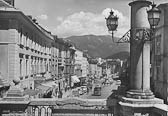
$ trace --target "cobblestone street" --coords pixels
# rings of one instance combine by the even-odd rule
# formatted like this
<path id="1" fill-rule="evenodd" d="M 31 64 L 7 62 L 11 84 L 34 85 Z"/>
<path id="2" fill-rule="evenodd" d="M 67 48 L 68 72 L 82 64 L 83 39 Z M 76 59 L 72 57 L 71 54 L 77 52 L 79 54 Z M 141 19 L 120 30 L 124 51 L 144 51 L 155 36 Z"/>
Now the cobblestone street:
<path id="1" fill-rule="evenodd" d="M 116 81 L 115 81 L 111 84 L 107 85 L 103 85 L 102 88 L 101 92 L 101 96 L 94 96 L 93 93 L 94 86 L 97 84 L 94 84 L 92 90 L 88 93 L 84 93 L 84 94 L 79 96 L 80 98 L 87 99 L 105 99 L 110 95 L 112 94 L 112 90 L 117 90 L 118 85 L 116 85 Z M 73 97 L 72 92 L 73 90 L 77 90 L 81 87 L 77 87 L 77 88 L 69 90 L 68 91 L 63 93 L 63 98 L 72 97 Z"/>

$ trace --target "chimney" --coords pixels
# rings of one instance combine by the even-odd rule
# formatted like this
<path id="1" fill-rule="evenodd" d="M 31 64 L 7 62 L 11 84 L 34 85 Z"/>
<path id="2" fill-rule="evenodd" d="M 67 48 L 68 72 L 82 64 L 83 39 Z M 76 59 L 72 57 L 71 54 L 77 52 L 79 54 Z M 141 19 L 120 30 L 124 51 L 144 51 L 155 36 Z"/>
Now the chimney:
<path id="1" fill-rule="evenodd" d="M 28 15 L 26 16 L 32 20 L 32 16 L 30 15 Z"/>
<path id="2" fill-rule="evenodd" d="M 14 0 L 3 0 L 6 2 L 14 7 Z"/>
<path id="3" fill-rule="evenodd" d="M 37 20 L 36 19 L 32 19 L 32 20 L 35 24 Z"/>

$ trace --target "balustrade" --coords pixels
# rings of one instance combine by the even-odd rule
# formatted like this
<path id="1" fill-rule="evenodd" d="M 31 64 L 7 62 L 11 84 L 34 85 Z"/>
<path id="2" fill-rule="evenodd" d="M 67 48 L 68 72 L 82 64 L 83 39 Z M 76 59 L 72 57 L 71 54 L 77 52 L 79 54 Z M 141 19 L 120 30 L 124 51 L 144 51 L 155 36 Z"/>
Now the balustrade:
<path id="1" fill-rule="evenodd" d="M 3 98 L 4 99 L 0 100 L 0 115 L 3 116 L 13 116 L 11 115 L 20 116 L 53 116 L 66 115 L 70 114 L 69 115 L 83 114 L 91 116 L 98 115 L 104 115 L 109 116 L 116 115 L 121 112 L 117 112 L 117 113 L 113 110 L 118 109 L 117 111 L 121 111 L 118 108 L 117 103 L 115 104 L 106 103 L 109 101 L 105 99 L 87 99 L 75 98 L 57 99 L 49 98 L 29 99 L 21 99 L 23 98 L 22 96 L 20 101 L 18 97 L 16 101 L 13 97 L 7 99 Z M 168 110 L 168 106 L 164 104 L 158 104 L 151 108 L 151 113 L 156 115 L 153 116 L 167 116 Z"/>

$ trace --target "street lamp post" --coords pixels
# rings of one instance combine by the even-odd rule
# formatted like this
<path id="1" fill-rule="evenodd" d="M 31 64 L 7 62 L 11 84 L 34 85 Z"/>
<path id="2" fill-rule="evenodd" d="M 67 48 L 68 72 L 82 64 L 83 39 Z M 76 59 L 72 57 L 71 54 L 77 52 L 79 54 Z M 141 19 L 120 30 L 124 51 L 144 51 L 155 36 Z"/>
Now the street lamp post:
<path id="1" fill-rule="evenodd" d="M 115 14 L 114 13 L 111 9 L 110 16 L 109 14 L 108 18 L 104 18 L 106 19 L 106 23 L 109 33 L 113 34 L 112 35 L 112 39 L 114 43 L 114 35 L 113 37 L 114 30 L 115 32 L 118 26 L 118 17 L 113 15 Z"/>

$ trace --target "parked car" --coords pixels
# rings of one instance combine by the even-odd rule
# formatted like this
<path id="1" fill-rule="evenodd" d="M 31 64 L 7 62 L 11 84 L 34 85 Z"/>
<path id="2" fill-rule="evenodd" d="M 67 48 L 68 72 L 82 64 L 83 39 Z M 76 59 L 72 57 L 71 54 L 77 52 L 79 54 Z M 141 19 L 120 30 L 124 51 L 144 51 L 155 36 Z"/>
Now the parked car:
<path id="1" fill-rule="evenodd" d="M 100 96 L 101 94 L 101 86 L 99 85 L 94 88 L 94 91 L 93 95 Z"/>
<path id="2" fill-rule="evenodd" d="M 106 80 L 105 84 L 109 85 L 110 83 L 110 81 L 108 80 Z"/>
<path id="3" fill-rule="evenodd" d="M 87 86 L 81 86 L 81 89 L 83 93 L 86 93 L 87 91 Z"/>
<path id="4" fill-rule="evenodd" d="M 116 83 L 118 85 L 122 84 L 121 83 L 121 80 L 117 80 Z"/>
<path id="5" fill-rule="evenodd" d="M 82 89 L 80 88 L 78 89 L 79 95 L 82 95 L 83 93 Z"/>
<path id="6" fill-rule="evenodd" d="M 74 97 L 79 97 L 80 95 L 78 90 L 74 90 L 73 89 L 72 94 Z"/>

